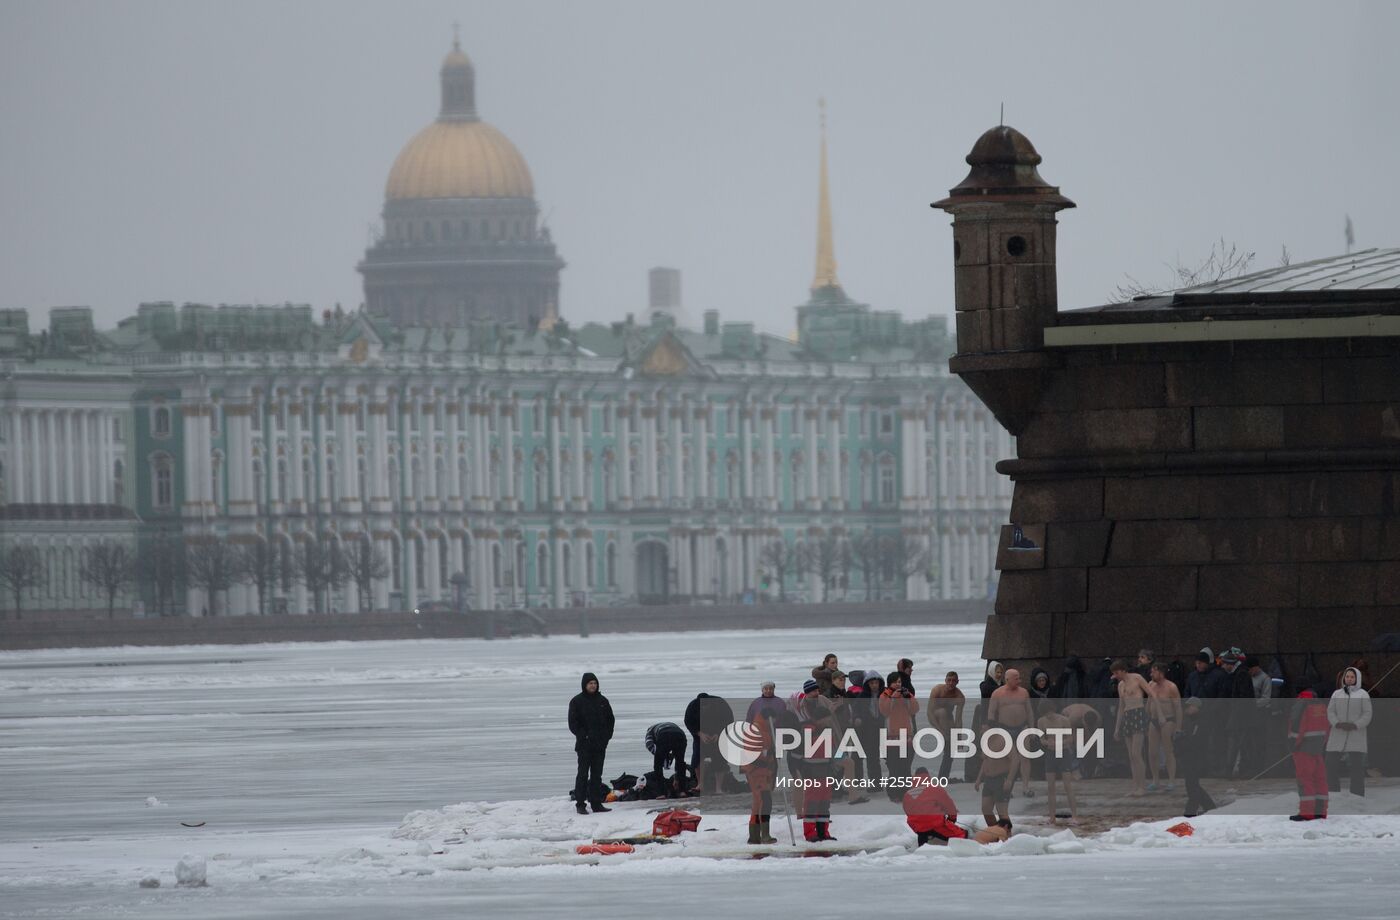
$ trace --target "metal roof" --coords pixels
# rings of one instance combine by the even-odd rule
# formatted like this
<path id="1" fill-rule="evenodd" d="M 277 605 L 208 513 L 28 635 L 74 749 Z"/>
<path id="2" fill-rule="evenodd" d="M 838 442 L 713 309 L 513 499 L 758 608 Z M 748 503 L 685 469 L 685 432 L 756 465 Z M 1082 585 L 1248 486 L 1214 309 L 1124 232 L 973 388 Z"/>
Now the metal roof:
<path id="1" fill-rule="evenodd" d="M 1273 268 L 1237 277 L 1176 290 L 1176 295 L 1221 294 L 1250 294 L 1355 290 L 1382 290 L 1400 288 L 1400 248 L 1370 249 L 1354 253 Z"/>

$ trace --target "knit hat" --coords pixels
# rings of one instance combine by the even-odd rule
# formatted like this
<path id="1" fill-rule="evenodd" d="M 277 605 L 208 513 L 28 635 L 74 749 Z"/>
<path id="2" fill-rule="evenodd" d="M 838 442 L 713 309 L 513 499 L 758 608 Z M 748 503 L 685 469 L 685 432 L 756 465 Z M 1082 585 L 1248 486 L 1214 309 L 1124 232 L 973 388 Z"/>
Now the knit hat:
<path id="1" fill-rule="evenodd" d="M 1237 665 L 1241 659 L 1232 651 L 1224 653 L 1221 657 L 1221 663 L 1228 665 Z"/>
<path id="2" fill-rule="evenodd" d="M 803 685 L 803 693 L 809 693 L 818 689 L 819 687 L 818 682 L 814 679 L 807 679 Z"/>
<path id="3" fill-rule="evenodd" d="M 1200 652 L 1208 656 L 1208 660 L 1214 661 L 1215 655 L 1213 650 L 1208 646 L 1201 648 Z"/>
<path id="4" fill-rule="evenodd" d="M 775 682 L 771 680 L 764 680 L 760 686 L 761 690 L 765 689 L 774 688 L 775 690 Z"/>
<path id="5" fill-rule="evenodd" d="M 1212 662 L 1212 655 L 1206 650 L 1202 650 L 1196 657 L 1197 661 L 1208 663 Z"/>

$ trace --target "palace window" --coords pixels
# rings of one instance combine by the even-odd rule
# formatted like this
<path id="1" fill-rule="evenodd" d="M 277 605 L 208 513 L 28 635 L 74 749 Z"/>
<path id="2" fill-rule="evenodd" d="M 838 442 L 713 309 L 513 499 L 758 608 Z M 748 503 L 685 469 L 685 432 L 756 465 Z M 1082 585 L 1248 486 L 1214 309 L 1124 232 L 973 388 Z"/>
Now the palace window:
<path id="1" fill-rule="evenodd" d="M 161 438 L 169 437 L 171 432 L 171 416 L 170 409 L 166 407 L 158 407 L 153 411 L 152 420 L 152 426 L 153 436 Z"/>
<path id="2" fill-rule="evenodd" d="M 561 553 L 561 559 L 563 571 L 563 583 L 565 588 L 572 588 L 574 583 L 574 574 L 572 568 L 573 555 L 571 545 L 566 542 L 562 544 Z"/>
<path id="3" fill-rule="evenodd" d="M 591 541 L 584 544 L 585 586 L 590 589 L 594 587 L 596 582 L 595 565 L 595 557 L 594 548 Z"/>
<path id="4" fill-rule="evenodd" d="M 549 555 L 547 545 L 542 540 L 537 544 L 536 553 L 536 582 L 539 587 L 544 588 L 550 585 Z"/>
<path id="5" fill-rule="evenodd" d="M 617 548 L 615 543 L 609 543 L 606 548 L 605 553 L 606 579 L 607 586 L 614 589 L 617 585 Z"/>
<path id="6" fill-rule="evenodd" d="M 896 501 L 895 482 L 895 471 L 893 459 L 887 456 L 882 458 L 879 470 L 879 499 L 882 504 L 891 505 Z"/>
<path id="7" fill-rule="evenodd" d="M 174 504 L 172 460 L 168 454 L 159 453 L 152 456 L 150 460 L 152 476 L 152 500 L 155 507 L 161 510 L 169 510 Z"/>

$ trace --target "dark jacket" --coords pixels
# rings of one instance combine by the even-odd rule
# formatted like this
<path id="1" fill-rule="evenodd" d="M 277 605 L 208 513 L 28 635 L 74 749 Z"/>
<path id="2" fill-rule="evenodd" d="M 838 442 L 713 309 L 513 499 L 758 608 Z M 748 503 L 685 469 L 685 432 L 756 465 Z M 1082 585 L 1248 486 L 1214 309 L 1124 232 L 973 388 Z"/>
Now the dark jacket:
<path id="1" fill-rule="evenodd" d="M 1202 699 L 1212 699 L 1227 698 L 1231 696 L 1231 677 L 1224 669 L 1211 663 L 1204 673 L 1194 669 L 1187 675 L 1185 697 L 1195 696 Z"/>
<path id="2" fill-rule="evenodd" d="M 1049 682 L 1049 673 L 1042 668 L 1037 667 L 1032 670 L 1027 688 L 1032 698 L 1045 699 L 1049 697 L 1052 688 Z M 1046 684 L 1044 689 L 1038 689 L 1036 685 L 1037 680 L 1040 675 L 1046 676 Z"/>
<path id="3" fill-rule="evenodd" d="M 569 730 L 576 737 L 575 752 L 605 750 L 612 736 L 615 725 L 615 718 L 609 702 L 600 692 L 590 693 L 585 689 L 570 700 L 568 715 Z M 593 673 L 584 673 L 581 680 L 581 687 L 585 688 L 589 682 L 597 679 Z"/>
<path id="4" fill-rule="evenodd" d="M 645 736 L 645 746 L 648 752 L 654 754 L 661 752 L 667 753 L 667 767 L 674 759 L 674 755 L 686 749 L 687 741 L 685 732 L 673 722 L 661 722 L 652 725 L 647 730 Z"/>
<path id="5" fill-rule="evenodd" d="M 717 736 L 735 719 L 732 709 L 724 699 L 702 692 L 688 705 L 684 715 L 684 724 L 688 731 L 697 738 L 701 731 L 707 734 Z"/>
<path id="6" fill-rule="evenodd" d="M 1071 656 L 1066 661 L 1060 676 L 1053 685 L 1050 696 L 1057 699 L 1080 699 L 1088 696 L 1088 682 L 1083 663 L 1077 657 Z"/>

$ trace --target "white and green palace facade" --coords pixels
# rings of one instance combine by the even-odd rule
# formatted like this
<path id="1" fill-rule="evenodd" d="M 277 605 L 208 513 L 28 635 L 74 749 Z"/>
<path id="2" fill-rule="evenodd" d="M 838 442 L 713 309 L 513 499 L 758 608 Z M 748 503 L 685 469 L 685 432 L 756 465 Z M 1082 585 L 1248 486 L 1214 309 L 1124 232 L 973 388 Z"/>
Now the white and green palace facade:
<path id="1" fill-rule="evenodd" d="M 942 319 L 911 323 L 850 301 L 833 285 L 799 308 L 798 341 L 768 336 L 708 313 L 701 331 L 681 329 L 668 319 L 530 331 L 483 320 L 458 329 L 399 328 L 363 313 L 315 320 L 309 308 L 147 305 L 111 332 L 95 332 L 86 311 L 54 310 L 44 335 L 29 335 L 27 315 L 11 310 L 0 321 L 0 545 L 40 548 L 48 579 L 25 600 L 25 610 L 101 607 L 105 602 L 77 576 L 82 548 L 96 541 L 124 540 L 139 554 L 151 540 L 274 542 L 287 552 L 312 535 L 350 548 L 369 541 L 389 563 L 370 591 L 375 609 L 406 609 L 452 598 L 452 576 L 461 573 L 472 608 L 730 601 L 783 594 L 788 600 L 985 597 L 991 586 L 996 541 L 1011 495 L 993 463 L 1013 454 L 1006 434 L 969 390 L 946 370 L 947 338 Z M 792 547 L 873 535 L 923 548 L 916 572 L 901 558 L 824 575 L 789 565 L 781 585 L 763 553 L 777 540 Z M 287 581 L 260 605 L 255 586 L 235 584 L 213 603 L 196 588 L 180 588 L 186 613 L 307 612 L 313 605 L 304 586 Z M 353 582 L 331 589 L 330 608 L 351 613 L 363 606 Z M 154 605 L 150 585 L 139 581 L 121 606 Z"/>

